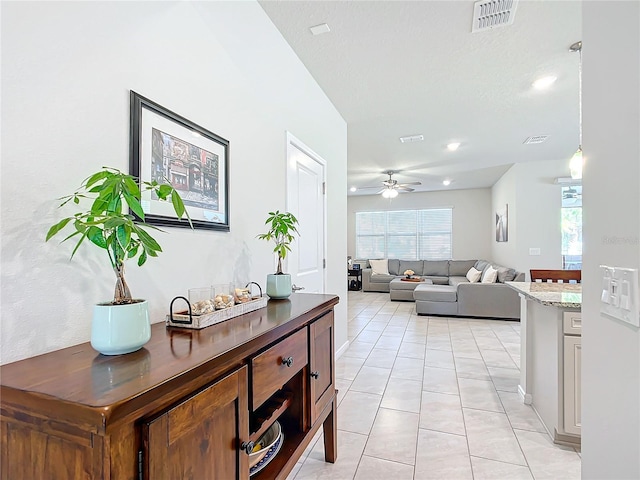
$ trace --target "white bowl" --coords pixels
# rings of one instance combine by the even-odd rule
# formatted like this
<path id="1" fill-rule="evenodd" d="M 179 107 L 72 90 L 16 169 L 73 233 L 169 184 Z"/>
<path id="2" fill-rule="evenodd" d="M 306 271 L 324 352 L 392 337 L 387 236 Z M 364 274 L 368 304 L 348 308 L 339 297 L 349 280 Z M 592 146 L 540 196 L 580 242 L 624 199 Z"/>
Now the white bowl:
<path id="1" fill-rule="evenodd" d="M 277 441 L 281 435 L 281 425 L 276 421 L 260 438 L 256 443 L 253 451 L 249 456 L 249 464 L 250 468 L 253 467 L 262 460 L 269 450 Z"/>

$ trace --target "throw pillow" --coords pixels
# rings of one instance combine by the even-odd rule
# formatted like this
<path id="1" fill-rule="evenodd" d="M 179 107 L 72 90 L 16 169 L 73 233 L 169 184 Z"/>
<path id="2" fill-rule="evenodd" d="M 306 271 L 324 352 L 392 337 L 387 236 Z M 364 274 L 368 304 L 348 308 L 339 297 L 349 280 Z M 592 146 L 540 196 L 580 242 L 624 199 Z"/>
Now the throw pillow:
<path id="1" fill-rule="evenodd" d="M 484 272 L 484 273 L 482 277 L 481 283 L 495 283 L 497 278 L 498 271 L 495 269 L 490 264 Z"/>
<path id="2" fill-rule="evenodd" d="M 379 260 L 369 260 L 372 270 L 372 275 L 389 275 L 388 266 L 388 259 L 381 259 Z"/>
<path id="3" fill-rule="evenodd" d="M 467 271 L 466 277 L 470 283 L 475 283 L 479 281 L 481 277 L 482 273 L 482 272 L 473 267 L 471 267 L 468 272 Z"/>

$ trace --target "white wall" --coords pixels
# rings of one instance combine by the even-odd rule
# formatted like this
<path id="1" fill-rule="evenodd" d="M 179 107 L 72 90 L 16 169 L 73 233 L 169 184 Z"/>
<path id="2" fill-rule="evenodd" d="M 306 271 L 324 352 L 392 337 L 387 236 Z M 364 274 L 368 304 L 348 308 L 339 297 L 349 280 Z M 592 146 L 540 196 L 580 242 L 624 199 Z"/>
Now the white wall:
<path id="1" fill-rule="evenodd" d="M 346 124 L 256 2 L 2 2 L 2 42 L 1 313 L 1 364 L 89 340 L 92 303 L 112 299 L 114 278 L 103 252 L 83 247 L 70 263 L 71 244 L 43 243 L 47 228 L 66 213 L 56 210 L 56 198 L 72 192 L 84 178 L 106 164 L 128 171 L 129 123 L 129 90 L 134 90 L 230 141 L 230 233 L 171 229 L 157 237 L 165 252 L 142 268 L 130 263 L 126 274 L 134 296 L 150 300 L 152 323 L 163 321 L 171 299 L 193 287 L 234 280 L 238 285 L 254 279 L 263 285 L 274 264 L 270 244 L 256 240 L 269 210 L 285 208 L 285 131 L 289 131 L 328 161 L 328 291 L 343 298 L 336 311 L 336 346 L 346 343 L 346 288 L 344 262 L 346 255 Z"/>
<path id="2" fill-rule="evenodd" d="M 562 269 L 561 203 L 561 187 L 553 183 L 555 178 L 569 175 L 568 159 L 560 161 L 551 160 L 514 164 L 492 188 L 492 207 L 494 213 L 508 203 L 508 214 L 509 222 L 507 242 L 496 242 L 494 231 L 491 241 L 492 257 L 498 263 L 510 266 L 527 274 L 531 268 Z M 540 256 L 529 256 L 529 248 L 540 248 Z"/>
<path id="3" fill-rule="evenodd" d="M 434 208 L 441 207 L 453 207 L 453 258 L 461 260 L 466 259 L 491 259 L 490 245 L 487 239 L 491 228 L 490 189 L 470 189 L 433 192 L 422 192 L 407 194 L 402 194 L 391 200 L 383 198 L 379 195 L 349 196 L 347 201 L 348 219 L 347 225 L 348 254 L 355 258 L 355 213 L 363 211 L 379 211 Z"/>
<path id="4" fill-rule="evenodd" d="M 640 88 L 640 2 L 583 2 L 583 129 L 585 164 L 583 179 L 584 240 L 583 263 L 583 337 L 582 406 L 583 435 L 582 439 L 583 479 L 640 479 L 640 329 L 599 314 L 601 279 L 600 264 L 640 268 Z"/>

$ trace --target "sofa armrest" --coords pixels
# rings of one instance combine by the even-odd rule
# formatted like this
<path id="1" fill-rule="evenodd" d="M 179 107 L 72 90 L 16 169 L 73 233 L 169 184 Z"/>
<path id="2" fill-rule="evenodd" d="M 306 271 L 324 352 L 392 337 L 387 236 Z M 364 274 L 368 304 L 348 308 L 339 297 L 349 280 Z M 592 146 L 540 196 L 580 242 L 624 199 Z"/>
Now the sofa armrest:
<path id="1" fill-rule="evenodd" d="M 372 269 L 370 268 L 366 268 L 362 269 L 362 290 L 365 291 L 371 291 L 371 281 Z"/>
<path id="2" fill-rule="evenodd" d="M 477 283 L 460 283 L 457 287 L 458 311 L 459 315 L 502 318 L 520 318 L 520 299 L 517 292 L 505 284 L 493 283 L 489 284 Z"/>

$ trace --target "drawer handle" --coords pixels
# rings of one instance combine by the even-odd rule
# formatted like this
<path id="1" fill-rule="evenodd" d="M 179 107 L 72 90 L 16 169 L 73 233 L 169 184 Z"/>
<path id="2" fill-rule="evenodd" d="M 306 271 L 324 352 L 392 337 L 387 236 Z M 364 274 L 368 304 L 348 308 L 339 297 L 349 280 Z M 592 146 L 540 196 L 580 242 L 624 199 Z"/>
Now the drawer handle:
<path id="1" fill-rule="evenodd" d="M 311 372 L 310 375 L 312 378 L 317 379 L 319 378 L 319 372 L 315 371 L 313 372 Z"/>
<path id="2" fill-rule="evenodd" d="M 241 445 L 241 450 L 243 450 L 247 455 L 251 454 L 255 446 L 254 442 L 252 441 L 248 441 L 250 442 L 243 442 Z"/>
<path id="3" fill-rule="evenodd" d="M 293 357 L 290 356 L 282 359 L 282 364 L 286 365 L 288 367 L 292 367 L 293 363 Z"/>

